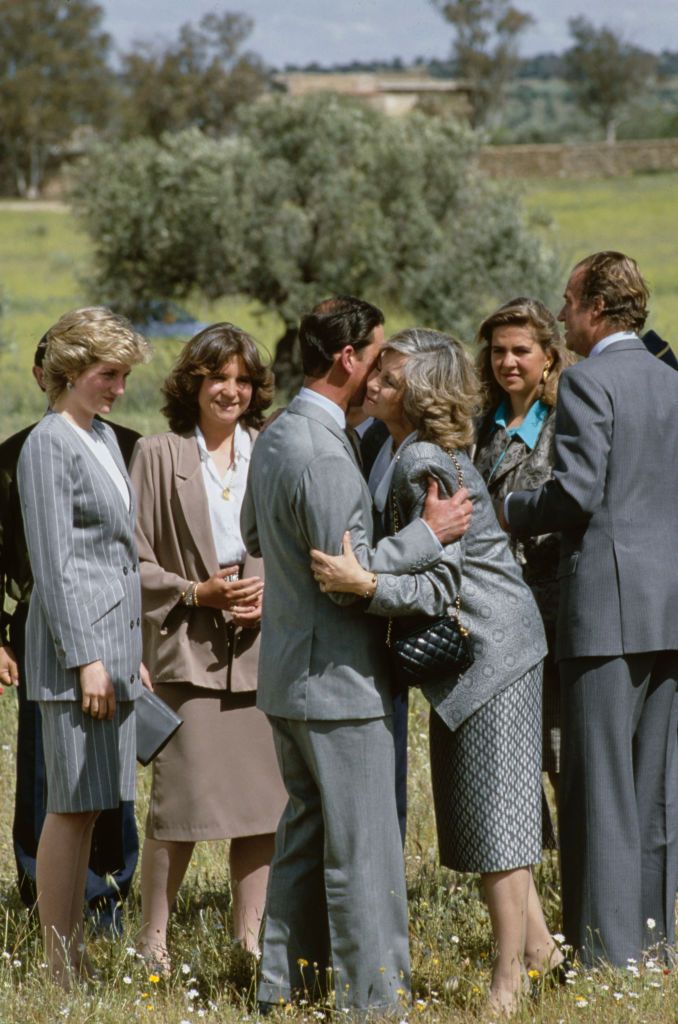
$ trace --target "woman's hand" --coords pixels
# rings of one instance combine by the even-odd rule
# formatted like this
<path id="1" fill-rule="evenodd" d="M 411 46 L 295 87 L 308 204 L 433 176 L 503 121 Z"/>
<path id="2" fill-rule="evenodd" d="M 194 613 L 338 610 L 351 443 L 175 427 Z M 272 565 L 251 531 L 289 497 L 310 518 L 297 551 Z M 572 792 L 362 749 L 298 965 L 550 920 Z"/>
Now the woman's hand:
<path id="1" fill-rule="evenodd" d="M 144 663 L 143 662 L 140 664 L 140 668 L 139 672 L 141 681 L 143 686 L 150 691 L 153 692 L 153 686 L 149 672 Z"/>
<path id="2" fill-rule="evenodd" d="M 109 675 L 101 661 L 96 661 L 79 667 L 80 684 L 82 695 L 82 711 L 96 719 L 103 720 L 111 720 L 114 716 L 116 704 L 114 689 Z"/>
<path id="3" fill-rule="evenodd" d="M 363 596 L 374 591 L 374 574 L 369 572 L 362 567 L 356 558 L 352 549 L 350 532 L 348 531 L 343 535 L 342 554 L 337 556 L 331 556 L 315 549 L 311 550 L 311 568 L 314 578 L 319 583 L 321 592 L 331 592 L 352 593 Z"/>
<path id="4" fill-rule="evenodd" d="M 241 605 L 250 605 L 262 596 L 263 590 L 263 580 L 258 577 L 251 577 L 229 581 L 226 577 L 239 573 L 239 566 L 230 566 L 220 570 L 207 580 L 198 584 L 196 591 L 199 606 L 210 607 L 228 611 L 233 611 Z"/>
<path id="5" fill-rule="evenodd" d="M 10 686 L 18 686 L 19 682 L 19 673 L 17 661 L 12 648 L 8 645 L 0 645 L 0 683 Z M 0 695 L 3 691 L 1 685 L 0 687 Z"/>
<path id="6" fill-rule="evenodd" d="M 245 604 L 231 607 L 232 621 L 235 626 L 246 628 L 255 628 L 260 624 L 262 611 L 262 594 L 259 594 L 255 600 L 250 604 Z"/>

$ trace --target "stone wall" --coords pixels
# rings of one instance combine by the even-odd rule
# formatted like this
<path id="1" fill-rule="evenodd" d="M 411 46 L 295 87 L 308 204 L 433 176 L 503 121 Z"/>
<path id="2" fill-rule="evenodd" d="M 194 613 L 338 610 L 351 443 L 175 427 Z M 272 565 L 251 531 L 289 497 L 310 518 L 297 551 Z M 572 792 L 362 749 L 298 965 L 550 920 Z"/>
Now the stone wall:
<path id="1" fill-rule="evenodd" d="M 570 145 L 548 144 L 493 146 L 482 147 L 479 156 L 479 165 L 492 177 L 515 177 L 522 178 L 541 177 L 584 178 L 624 176 L 639 172 L 664 171 L 678 171 L 678 139 L 622 141 L 612 145 L 604 143 L 574 144 Z"/>

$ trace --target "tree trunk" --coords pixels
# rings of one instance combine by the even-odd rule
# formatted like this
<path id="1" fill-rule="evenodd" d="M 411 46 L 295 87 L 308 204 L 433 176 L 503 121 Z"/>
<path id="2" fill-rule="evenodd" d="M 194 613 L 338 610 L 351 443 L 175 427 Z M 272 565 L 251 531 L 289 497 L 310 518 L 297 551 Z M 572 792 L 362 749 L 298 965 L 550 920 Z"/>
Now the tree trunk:
<path id="1" fill-rule="evenodd" d="M 616 119 L 612 118 L 607 122 L 606 129 L 606 143 L 609 145 L 616 145 L 616 136 L 617 124 Z"/>
<path id="2" fill-rule="evenodd" d="M 42 180 L 42 164 L 40 147 L 37 141 L 33 140 L 30 147 L 29 181 L 26 195 L 28 199 L 35 199 L 39 197 Z"/>
<path id="3" fill-rule="evenodd" d="M 300 354 L 297 342 L 298 329 L 296 324 L 287 324 L 284 333 L 277 343 L 273 365 L 276 381 L 276 390 L 292 394 L 294 390 L 300 386 L 303 376 Z"/>

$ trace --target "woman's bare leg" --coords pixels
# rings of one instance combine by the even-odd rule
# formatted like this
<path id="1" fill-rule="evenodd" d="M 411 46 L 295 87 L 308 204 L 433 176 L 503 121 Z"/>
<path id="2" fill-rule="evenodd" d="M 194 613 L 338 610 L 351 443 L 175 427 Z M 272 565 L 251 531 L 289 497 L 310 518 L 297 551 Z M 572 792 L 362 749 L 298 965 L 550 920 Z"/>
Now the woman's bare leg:
<path id="1" fill-rule="evenodd" d="M 82 943 L 82 918 L 87 864 L 89 857 L 92 829 L 98 812 L 66 813 L 50 813 L 46 815 L 37 851 L 36 872 L 39 917 L 45 945 L 45 953 L 51 976 L 66 989 L 70 988 L 70 968 L 80 961 L 73 959 L 74 945 Z"/>
<path id="2" fill-rule="evenodd" d="M 194 847 L 194 842 L 161 841 L 146 837 L 143 848 L 141 872 L 142 922 L 137 944 L 139 952 L 144 956 L 156 962 L 159 967 L 169 974 L 170 962 L 167 947 L 167 930 L 170 912 L 188 867 Z"/>
<path id="3" fill-rule="evenodd" d="M 564 958 L 562 953 L 553 940 L 546 923 L 532 873 L 530 870 L 528 891 L 527 920 L 525 951 L 525 966 L 529 969 L 535 969 L 541 972 L 547 971 L 558 965 Z"/>
<path id="4" fill-rule="evenodd" d="M 89 861 L 93 830 L 98 816 L 98 812 L 92 815 L 81 845 L 80 860 L 76 867 L 76 879 L 71 910 L 71 962 L 76 972 L 82 975 L 90 975 L 92 971 L 84 949 L 84 923 L 83 910 Z"/>
<path id="5" fill-rule="evenodd" d="M 270 862 L 273 855 L 275 835 L 271 833 L 262 835 L 232 839 L 229 856 L 233 910 L 233 936 L 250 952 L 259 953 L 259 933 L 264 909 Z"/>
<path id="6" fill-rule="evenodd" d="M 489 912 L 497 951 L 490 988 L 490 1007 L 509 1016 L 517 1007 L 524 989 L 525 974 L 524 957 L 527 924 L 529 884 L 531 873 L 529 867 L 520 867 L 507 871 L 482 874 L 483 889 Z"/>

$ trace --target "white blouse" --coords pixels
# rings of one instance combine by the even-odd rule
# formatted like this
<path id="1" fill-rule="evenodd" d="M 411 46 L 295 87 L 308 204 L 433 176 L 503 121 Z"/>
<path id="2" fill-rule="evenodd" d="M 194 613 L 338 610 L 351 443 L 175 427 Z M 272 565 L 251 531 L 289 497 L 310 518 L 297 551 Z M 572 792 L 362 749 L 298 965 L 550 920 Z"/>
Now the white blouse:
<path id="1" fill-rule="evenodd" d="M 252 442 L 246 429 L 237 423 L 234 438 L 234 463 L 221 478 L 219 472 L 207 448 L 203 434 L 196 425 L 195 431 L 201 462 L 202 474 L 206 492 L 214 542 L 218 560 L 220 566 L 243 563 L 246 551 L 240 530 L 240 512 L 246 487 L 251 456 Z"/>
<path id="2" fill-rule="evenodd" d="M 98 461 L 107 472 L 119 491 L 129 512 L 130 506 L 130 493 L 126 480 L 118 467 L 105 441 L 94 429 L 87 430 L 77 425 L 71 420 L 64 416 L 65 420 L 82 439 Z"/>

